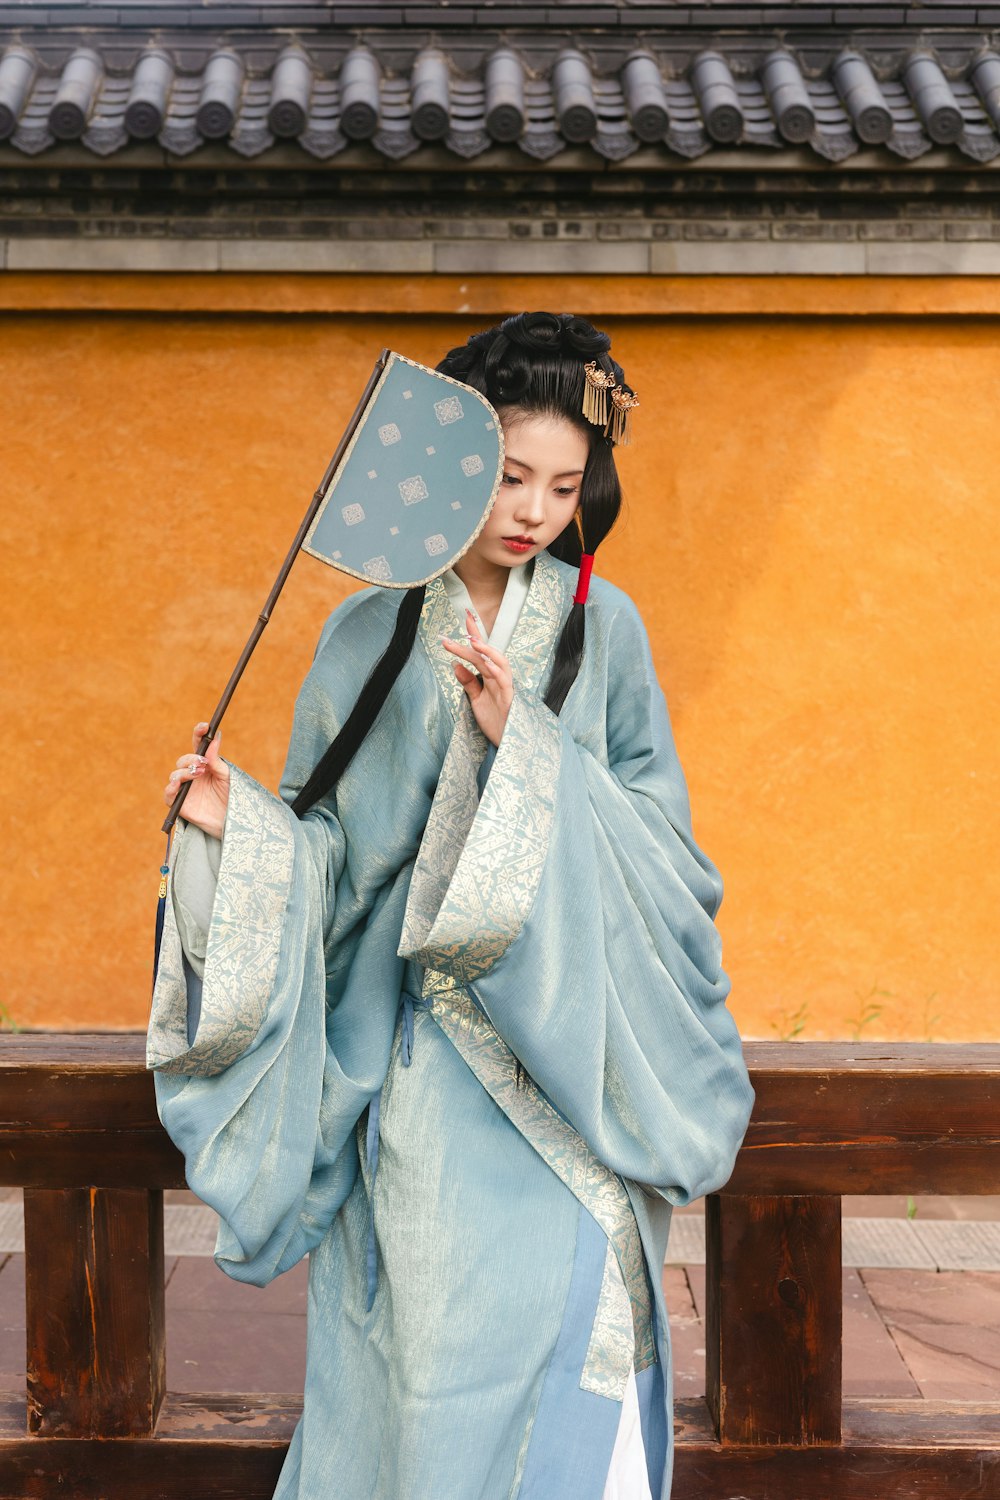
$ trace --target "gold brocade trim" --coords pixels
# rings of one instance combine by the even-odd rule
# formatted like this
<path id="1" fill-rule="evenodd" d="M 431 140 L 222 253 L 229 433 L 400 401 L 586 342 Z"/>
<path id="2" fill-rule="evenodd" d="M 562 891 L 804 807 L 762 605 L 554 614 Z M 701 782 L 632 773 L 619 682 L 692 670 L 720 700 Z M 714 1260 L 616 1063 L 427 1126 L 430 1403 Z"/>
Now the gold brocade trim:
<path id="1" fill-rule="evenodd" d="M 399 954 L 426 966 L 448 970 L 464 982 L 485 974 L 516 937 L 528 915 L 537 892 L 548 848 L 561 755 L 559 720 L 535 697 L 551 655 L 562 616 L 564 590 L 557 563 L 544 552 L 535 559 L 533 576 L 508 648 L 516 691 L 486 789 L 480 800 L 476 776 L 488 746 L 437 638 L 455 625 L 455 611 L 442 581 L 429 588 L 420 620 L 425 647 L 456 721 L 413 870 L 402 926 Z"/>
<path id="2" fill-rule="evenodd" d="M 562 746 L 559 720 L 542 704 L 529 705 L 524 695 L 515 693 L 497 756 L 481 800 L 477 800 L 476 771 L 482 756 L 471 736 L 475 727 L 471 709 L 467 704 L 459 716 L 412 875 L 398 953 L 425 966 L 445 970 L 464 983 L 486 973 L 518 935 L 534 904 L 546 860 L 554 815 Z"/>
<path id="3" fill-rule="evenodd" d="M 460 710 L 449 747 L 445 757 L 412 874 L 402 925 L 399 953 L 419 959 L 451 884 L 479 806 L 477 773 L 485 753 L 487 741 L 476 723 L 470 706 L 466 703 Z"/>
<path id="4" fill-rule="evenodd" d="M 231 765 L 229 797 L 217 887 L 208 937 L 200 1014 L 195 1039 L 187 1046 L 187 991 L 180 938 L 170 899 L 166 902 L 162 948 L 148 1031 L 146 1064 L 165 1073 L 210 1077 L 224 1070 L 251 1045 L 263 1022 L 277 972 L 283 920 L 293 868 L 294 842 L 287 806 L 237 767 Z"/>
<path id="5" fill-rule="evenodd" d="M 579 1387 L 596 1394 L 619 1401 L 623 1400 L 629 1375 L 635 1356 L 634 1326 L 630 1300 L 613 1247 L 609 1240 L 596 1314 L 585 1358 Z"/>
<path id="6" fill-rule="evenodd" d="M 596 1157 L 581 1136 L 562 1118 L 529 1077 L 516 1084 L 516 1057 L 465 989 L 448 974 L 430 968 L 425 972 L 422 995 L 428 1002 L 431 1015 L 508 1119 L 598 1222 L 612 1247 L 630 1305 L 634 1367 L 638 1372 L 656 1361 L 650 1292 L 641 1240 L 631 1203 L 620 1178 Z M 615 1289 L 606 1267 L 598 1308 L 584 1375 L 611 1388 L 621 1363 L 621 1322 L 614 1300 Z"/>
<path id="7" fill-rule="evenodd" d="M 532 578 L 506 652 L 510 662 L 516 690 L 519 686 L 537 694 L 570 602 L 556 562 L 548 552 L 542 551 L 534 558 Z M 427 585 L 419 625 L 420 638 L 453 717 L 457 718 L 465 693 L 455 675 L 452 656 L 443 649 L 440 639 L 441 634 L 456 635 L 456 621 L 463 632 L 465 623 L 459 620 L 442 578 L 438 575 Z"/>
<path id="8" fill-rule="evenodd" d="M 453 717 L 457 718 L 465 693 L 454 672 L 453 658 L 443 647 L 440 637 L 444 635 L 455 636 L 457 617 L 446 588 L 441 578 L 437 577 L 427 584 L 418 627 L 418 633 L 435 675 Z"/>

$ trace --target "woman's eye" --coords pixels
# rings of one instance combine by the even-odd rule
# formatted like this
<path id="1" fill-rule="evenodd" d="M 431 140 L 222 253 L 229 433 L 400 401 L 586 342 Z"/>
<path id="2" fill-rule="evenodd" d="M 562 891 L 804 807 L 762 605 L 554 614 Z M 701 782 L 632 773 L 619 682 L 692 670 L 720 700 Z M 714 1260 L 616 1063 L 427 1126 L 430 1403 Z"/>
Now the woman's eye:
<path id="1" fill-rule="evenodd" d="M 504 482 L 510 481 L 514 483 L 520 483 L 519 477 L 504 473 L 503 478 Z"/>
<path id="2" fill-rule="evenodd" d="M 569 496 L 577 493 L 575 485 L 574 487 L 560 487 L 558 491 L 559 494 L 565 496 Z"/>

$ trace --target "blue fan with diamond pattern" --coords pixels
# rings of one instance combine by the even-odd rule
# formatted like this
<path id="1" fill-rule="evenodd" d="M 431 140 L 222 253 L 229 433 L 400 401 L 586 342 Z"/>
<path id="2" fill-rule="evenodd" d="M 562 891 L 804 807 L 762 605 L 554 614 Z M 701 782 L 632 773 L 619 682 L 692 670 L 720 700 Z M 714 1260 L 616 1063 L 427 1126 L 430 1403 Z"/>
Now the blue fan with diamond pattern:
<path id="1" fill-rule="evenodd" d="M 348 574 L 386 587 L 407 588 L 428 582 L 453 565 L 479 534 L 492 508 L 503 474 L 504 440 L 498 413 L 482 394 L 467 385 L 391 350 L 385 366 L 330 482 L 303 544 L 304 551 Z"/>

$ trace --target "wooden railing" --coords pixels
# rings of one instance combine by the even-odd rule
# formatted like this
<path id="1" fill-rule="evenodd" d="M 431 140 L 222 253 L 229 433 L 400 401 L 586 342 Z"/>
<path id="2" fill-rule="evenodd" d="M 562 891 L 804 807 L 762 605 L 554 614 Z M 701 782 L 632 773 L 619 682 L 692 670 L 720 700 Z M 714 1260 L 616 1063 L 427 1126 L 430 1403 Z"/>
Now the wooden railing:
<path id="1" fill-rule="evenodd" d="M 727 1189 L 706 1199 L 706 1397 L 677 1400 L 674 1500 L 996 1500 L 1000 1493 L 1000 1407 L 951 1402 L 844 1400 L 841 1393 L 841 1193 L 994 1193 L 1000 1191 L 1000 1046 L 751 1042 L 744 1049 L 758 1098 L 746 1139 Z M 269 1500 L 302 1402 L 294 1396 L 173 1395 L 165 1390 L 162 1190 L 185 1185 L 182 1160 L 159 1125 L 141 1036 L 28 1034 L 0 1039 L 0 1184 L 24 1187 L 27 1285 L 27 1391 L 0 1393 L 0 1498 L 112 1497 L 116 1500 Z"/>

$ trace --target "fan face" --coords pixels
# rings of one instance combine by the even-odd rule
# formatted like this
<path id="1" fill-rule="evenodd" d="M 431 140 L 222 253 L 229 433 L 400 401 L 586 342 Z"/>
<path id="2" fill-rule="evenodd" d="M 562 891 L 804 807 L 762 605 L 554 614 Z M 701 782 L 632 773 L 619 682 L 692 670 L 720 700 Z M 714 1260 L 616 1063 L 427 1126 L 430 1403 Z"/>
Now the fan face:
<path id="1" fill-rule="evenodd" d="M 503 475 L 504 439 L 496 409 L 474 388 L 390 350 L 388 360 L 306 538 L 303 550 L 349 575 L 389 587 L 406 588 L 429 582 L 457 561 L 479 534 L 492 508 Z"/>

